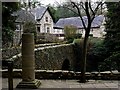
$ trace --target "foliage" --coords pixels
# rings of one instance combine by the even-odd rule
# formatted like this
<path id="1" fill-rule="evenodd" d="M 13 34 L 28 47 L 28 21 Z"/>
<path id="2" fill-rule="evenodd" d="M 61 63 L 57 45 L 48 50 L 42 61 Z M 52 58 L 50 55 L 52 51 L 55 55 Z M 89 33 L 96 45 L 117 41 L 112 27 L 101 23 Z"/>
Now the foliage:
<path id="1" fill-rule="evenodd" d="M 64 31 L 65 39 L 69 41 L 67 42 L 73 42 L 74 39 L 76 34 L 77 29 L 78 28 L 72 25 L 69 25 L 64 27 Z"/>
<path id="2" fill-rule="evenodd" d="M 92 70 L 98 70 L 102 71 L 109 70 L 113 70 L 118 69 L 116 70 L 120 71 L 120 63 L 119 65 L 120 59 L 119 60 L 120 56 L 120 51 L 119 53 L 120 47 L 120 43 L 119 45 L 120 41 L 120 29 L 119 29 L 120 27 L 119 22 L 120 24 L 120 19 L 119 15 L 120 13 L 119 11 L 120 7 L 120 3 L 116 2 L 118 3 L 112 3 L 114 2 L 110 3 L 111 2 L 107 3 L 108 9 L 107 19 L 106 28 L 106 32 L 107 32 L 105 40 L 99 39 L 89 38 L 88 42 L 88 46 L 90 45 L 90 47 L 86 50 L 88 51 L 87 54 L 87 63 L 91 62 L 91 61 L 95 63 L 91 64 L 93 66 Z M 90 42 L 91 44 L 89 44 Z"/>
<path id="3" fill-rule="evenodd" d="M 15 27 L 14 23 L 16 18 L 13 16 L 12 15 L 13 12 L 19 9 L 19 3 L 17 2 L 2 2 L 2 35 L 3 39 L 2 37 L 2 43 L 4 47 L 10 46 L 10 42 L 12 45 L 13 38 L 13 34 L 15 33 L 13 33 L 15 29 Z"/>
<path id="4" fill-rule="evenodd" d="M 116 69 L 120 70 L 120 68 L 117 62 L 119 62 L 119 58 L 120 52 L 119 53 L 120 47 L 120 16 L 119 18 L 120 10 L 120 2 L 109 2 L 105 3 L 107 4 L 108 11 L 107 15 L 106 26 L 106 32 L 107 32 L 104 43 L 105 44 L 106 52 L 107 50 L 106 55 L 107 56 L 105 60 L 106 63 L 104 64 L 110 67 L 110 69 Z M 113 65 L 115 66 L 112 66 L 114 62 L 115 63 L 117 63 Z M 108 62 L 112 62 L 110 63 L 108 65 Z"/>
<path id="5" fill-rule="evenodd" d="M 106 58 L 102 64 L 101 65 L 100 67 L 99 65 L 100 70 L 105 70 L 103 71 L 108 70 L 112 71 L 110 70 L 116 70 L 120 71 L 119 67 L 120 69 L 120 63 L 119 65 L 120 59 L 119 60 L 120 56 L 120 52 L 117 52 L 113 53 L 110 57 Z"/>
<path id="6" fill-rule="evenodd" d="M 56 7 L 50 6 L 48 7 L 50 7 L 50 11 L 53 17 L 54 17 L 54 21 L 56 22 L 61 18 L 65 18 L 70 17 L 79 16 L 77 15 L 73 12 L 70 10 L 66 8 L 63 7 L 65 6 L 60 6 L 60 5 Z"/>
<path id="7" fill-rule="evenodd" d="M 103 62 L 104 58 L 105 60 L 105 56 L 106 52 L 105 54 L 105 48 L 103 43 L 103 39 L 99 38 L 96 38 L 90 37 L 88 41 L 87 52 L 87 59 L 86 63 L 87 61 L 86 67 L 87 67 L 86 71 L 91 71 L 89 72 L 94 71 L 98 71 L 99 68 L 98 67 L 100 62 Z M 77 63 L 80 65 L 76 66 L 76 70 L 79 71 L 80 71 L 81 65 L 78 63 L 82 63 L 81 60 L 80 56 L 81 57 L 82 57 L 81 54 L 82 52 L 81 51 L 82 49 L 83 39 L 74 39 L 73 44 L 74 44 L 76 49 L 75 50 L 77 57 Z"/>
<path id="8" fill-rule="evenodd" d="M 78 33 L 76 34 L 75 35 L 75 39 L 78 39 L 82 37 L 82 34 Z"/>
<path id="9" fill-rule="evenodd" d="M 79 15 L 80 14 L 74 13 L 78 11 L 74 8 L 73 8 L 72 4 L 71 6 L 69 2 L 65 2 L 67 3 L 63 3 L 62 5 L 59 5 L 56 7 L 49 5 L 48 6 L 50 7 L 50 11 L 52 15 L 54 18 L 55 22 L 56 22 L 61 18 L 75 17 L 79 17 Z M 104 10 L 102 8 L 103 7 L 99 8 L 98 7 L 98 12 L 95 14 L 100 15 L 102 13 L 103 13 Z M 80 5 L 79 8 L 80 6 L 81 15 L 84 16 L 86 15 L 86 13 L 83 8 L 82 9 Z M 91 11 L 90 13 L 92 14 Z M 102 9 L 102 11 L 100 10 Z M 71 9 L 72 9 L 72 10 L 71 11 Z"/>
<path id="10" fill-rule="evenodd" d="M 76 1 L 70 1 L 68 6 L 65 8 L 67 8 L 72 11 L 79 16 L 82 22 L 82 24 L 84 28 L 85 32 L 85 36 L 83 40 L 82 49 L 82 55 L 81 59 L 82 63 L 81 66 L 82 64 L 81 72 L 81 76 L 80 81 L 83 83 L 87 82 L 86 81 L 85 73 L 86 71 L 86 66 L 87 52 L 87 48 L 89 37 L 90 32 L 92 23 L 95 17 L 96 16 L 99 9 L 103 3 L 102 1 L 104 0 L 100 0 L 99 2 L 92 3 L 91 0 L 86 0 L 86 2 L 82 1 L 74 2 Z M 86 25 L 82 17 L 82 12 L 85 12 L 85 16 L 87 17 L 87 23 L 89 24 Z M 94 6 L 96 7 L 93 7 Z M 81 11 L 82 10 L 84 11 Z"/>
<path id="11" fill-rule="evenodd" d="M 54 22 L 57 22 L 58 18 L 57 20 L 56 11 L 58 10 L 54 9 L 56 8 L 50 5 L 48 7 L 50 8 L 48 8 L 52 17 Z"/>
<path id="12" fill-rule="evenodd" d="M 82 49 L 83 39 L 74 39 L 73 43 L 74 47 L 74 52 L 76 56 L 76 59 L 74 63 L 75 63 L 75 65 L 74 68 L 75 66 L 74 70 L 77 71 L 81 71 L 81 63 L 82 51 L 81 53 Z"/>
<path id="13" fill-rule="evenodd" d="M 87 56 L 89 57 L 87 59 L 89 62 L 92 62 L 91 65 L 92 66 L 92 70 L 98 71 L 99 70 L 99 64 L 100 64 L 100 62 L 103 62 L 106 57 L 106 49 L 104 45 L 104 43 L 103 43 L 104 41 L 103 39 L 100 38 L 91 38 L 90 42 L 92 44 L 91 47 L 88 49 L 88 53 Z M 94 63 L 93 62 L 94 62 Z"/>
<path id="14" fill-rule="evenodd" d="M 34 37 L 35 41 L 37 40 L 37 36 L 35 24 L 31 22 L 25 22 L 23 26 L 23 33 L 34 33 Z"/>

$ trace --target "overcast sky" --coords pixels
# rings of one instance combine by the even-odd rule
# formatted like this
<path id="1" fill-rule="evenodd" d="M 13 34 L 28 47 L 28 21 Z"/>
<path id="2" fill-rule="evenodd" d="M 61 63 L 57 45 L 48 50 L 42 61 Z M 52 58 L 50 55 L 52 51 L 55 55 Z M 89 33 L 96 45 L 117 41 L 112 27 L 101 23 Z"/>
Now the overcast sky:
<path id="1" fill-rule="evenodd" d="M 39 1 L 43 4 L 45 5 L 52 4 L 50 5 L 57 4 L 57 2 L 60 4 L 66 1 L 67 0 L 37 0 Z M 120 1 L 120 0 L 105 0 L 108 2 L 116 2 Z M 100 0 L 90 0 L 95 2 L 96 1 L 102 1 Z M 80 0 L 72 0 L 75 1 L 82 1 Z M 84 0 L 84 1 L 85 1 L 86 0 Z"/>
<path id="2" fill-rule="evenodd" d="M 42 4 L 46 5 L 51 4 L 51 5 L 59 3 L 59 4 L 63 2 L 64 1 L 66 0 L 39 0 Z"/>

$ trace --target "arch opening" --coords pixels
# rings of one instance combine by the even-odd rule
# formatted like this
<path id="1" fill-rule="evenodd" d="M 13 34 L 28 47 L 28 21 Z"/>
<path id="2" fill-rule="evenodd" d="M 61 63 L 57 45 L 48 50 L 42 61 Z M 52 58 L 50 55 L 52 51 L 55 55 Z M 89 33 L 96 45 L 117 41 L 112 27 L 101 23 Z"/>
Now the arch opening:
<path id="1" fill-rule="evenodd" d="M 62 70 L 70 70 L 70 61 L 67 59 L 66 58 L 63 62 L 62 66 Z"/>

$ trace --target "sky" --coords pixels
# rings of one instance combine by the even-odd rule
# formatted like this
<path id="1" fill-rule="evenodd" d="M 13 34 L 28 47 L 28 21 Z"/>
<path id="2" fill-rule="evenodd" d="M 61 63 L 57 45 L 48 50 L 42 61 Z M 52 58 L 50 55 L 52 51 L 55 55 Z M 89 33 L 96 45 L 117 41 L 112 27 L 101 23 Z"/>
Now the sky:
<path id="1" fill-rule="evenodd" d="M 51 5 L 56 4 L 58 4 L 59 2 L 59 4 L 63 2 L 64 1 L 66 0 L 39 0 L 42 4 L 46 5 L 51 4 Z"/>
<path id="2" fill-rule="evenodd" d="M 37 0 L 40 1 L 43 4 L 45 5 L 51 4 L 52 6 L 53 4 L 58 4 L 58 3 L 61 4 L 62 2 L 65 2 L 66 0 Z M 120 1 L 120 0 L 105 0 L 109 2 L 117 2 Z M 81 0 L 73 0 L 73 1 L 81 1 Z M 97 0 L 91 0 L 94 1 L 94 2 L 97 1 Z M 85 1 L 85 0 L 84 1 Z M 99 0 L 98 0 L 99 1 Z"/>

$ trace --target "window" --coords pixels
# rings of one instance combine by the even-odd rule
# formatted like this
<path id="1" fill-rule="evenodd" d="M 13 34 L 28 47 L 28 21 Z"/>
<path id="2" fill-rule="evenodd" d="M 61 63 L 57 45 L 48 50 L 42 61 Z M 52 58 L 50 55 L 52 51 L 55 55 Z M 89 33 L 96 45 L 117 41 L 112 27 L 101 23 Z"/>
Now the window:
<path id="1" fill-rule="evenodd" d="M 20 30 L 20 25 L 18 23 L 16 26 L 17 31 L 18 30 Z"/>
<path id="2" fill-rule="evenodd" d="M 48 22 L 48 17 L 47 18 L 46 16 L 45 21 Z"/>
<path id="3" fill-rule="evenodd" d="M 51 28 L 47 27 L 47 33 L 50 33 L 50 29 Z"/>
<path id="4" fill-rule="evenodd" d="M 93 28 L 91 28 L 92 33 L 93 32 Z"/>
<path id="5" fill-rule="evenodd" d="M 37 27 L 37 31 L 40 32 L 40 27 Z"/>

